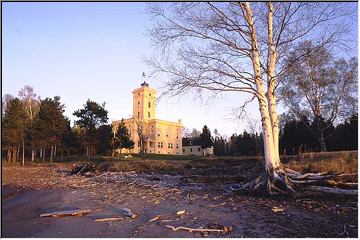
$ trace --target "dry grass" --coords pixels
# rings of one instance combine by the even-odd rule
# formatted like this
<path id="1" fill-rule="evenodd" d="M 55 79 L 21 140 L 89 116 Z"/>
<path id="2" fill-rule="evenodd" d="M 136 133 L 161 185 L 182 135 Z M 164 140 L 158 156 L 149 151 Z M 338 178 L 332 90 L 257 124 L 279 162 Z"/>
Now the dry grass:
<path id="1" fill-rule="evenodd" d="M 167 160 L 126 160 L 124 161 L 113 162 L 112 165 L 112 170 L 115 171 L 132 171 L 149 173 L 153 172 L 158 173 L 177 174 L 181 174 L 184 170 L 184 166 L 190 161 Z"/>
<path id="2" fill-rule="evenodd" d="M 199 158 L 184 156 L 171 159 L 148 159 L 144 160 L 134 157 L 127 159 L 123 159 L 99 156 L 95 156 L 91 157 L 90 161 L 85 157 L 80 157 L 64 158 L 62 163 L 74 164 L 84 162 L 89 162 L 94 165 L 109 164 L 112 171 L 131 171 L 151 173 L 178 174 L 183 174 L 191 169 L 205 169 L 210 168 L 209 172 L 212 168 L 221 169 L 225 171 L 232 170 L 241 172 L 243 168 L 249 171 L 262 172 L 264 158 L 259 156 L 223 157 Z M 341 152 L 307 153 L 296 156 L 281 156 L 281 161 L 288 167 L 301 172 L 323 172 L 327 171 L 339 173 L 354 173 L 358 171 L 358 151 L 343 151 Z M 47 162 L 43 163 L 41 162 L 26 162 L 25 166 L 48 166 L 62 164 L 59 162 L 55 162 L 51 164 Z M 7 162 L 3 160 L 3 166 L 7 166 Z M 20 166 L 20 160 L 15 165 Z M 154 154 L 153 158 L 157 157 Z M 237 166 L 243 166 L 240 168 Z"/>
<path id="3" fill-rule="evenodd" d="M 283 156 L 281 161 L 286 162 L 286 166 L 297 171 L 304 172 L 326 172 L 326 171 L 338 173 L 354 173 L 358 172 L 358 151 L 342 151 L 340 152 L 332 152 L 314 153 L 310 153 L 302 154 L 298 156 Z"/>

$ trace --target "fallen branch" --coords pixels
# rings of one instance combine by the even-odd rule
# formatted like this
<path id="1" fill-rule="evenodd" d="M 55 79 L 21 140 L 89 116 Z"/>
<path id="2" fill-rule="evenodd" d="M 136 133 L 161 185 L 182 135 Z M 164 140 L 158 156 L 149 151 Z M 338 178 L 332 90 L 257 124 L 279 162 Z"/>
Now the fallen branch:
<path id="1" fill-rule="evenodd" d="M 172 231 L 184 230 L 190 232 L 226 232 L 225 228 L 223 229 L 211 229 L 195 228 L 191 228 L 179 226 L 180 227 L 175 227 L 170 225 L 166 225 L 165 227 L 174 230 Z"/>
<path id="2" fill-rule="evenodd" d="M 100 222 L 113 221 L 123 220 L 123 218 L 121 217 L 115 217 L 111 218 L 106 218 L 96 219 L 93 221 L 97 222 Z"/>
<path id="3" fill-rule="evenodd" d="M 306 187 L 307 190 L 321 192 L 326 193 L 339 194 L 348 195 L 357 196 L 358 194 L 358 190 L 351 190 L 347 189 L 333 188 L 321 186 L 310 186 Z"/>
<path id="4" fill-rule="evenodd" d="M 223 202 L 223 203 L 211 205 L 207 206 L 210 208 L 214 208 L 220 206 L 222 206 L 226 204 L 226 202 Z"/>
<path id="5" fill-rule="evenodd" d="M 161 216 L 162 215 L 157 215 L 157 216 L 149 220 L 148 222 L 152 222 L 158 220 Z"/>
<path id="6" fill-rule="evenodd" d="M 68 210 L 66 211 L 59 211 L 48 213 L 41 214 L 40 217 L 53 217 L 57 218 L 57 217 L 74 216 L 83 216 L 90 213 L 92 211 L 90 210 Z"/>
<path id="7" fill-rule="evenodd" d="M 344 174 L 346 173 L 342 174 L 339 174 L 338 177 L 342 177 L 351 176 L 355 176 L 359 173 L 350 173 Z"/>

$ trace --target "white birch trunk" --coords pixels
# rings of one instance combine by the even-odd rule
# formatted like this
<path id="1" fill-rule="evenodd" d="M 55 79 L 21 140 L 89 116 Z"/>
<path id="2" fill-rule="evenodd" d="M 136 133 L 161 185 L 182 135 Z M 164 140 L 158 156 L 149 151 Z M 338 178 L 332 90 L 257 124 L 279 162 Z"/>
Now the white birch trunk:
<path id="1" fill-rule="evenodd" d="M 268 77 L 267 82 L 268 88 L 266 96 L 268 101 L 269 109 L 269 114 L 272 128 L 273 132 L 273 136 L 275 156 L 279 158 L 279 122 L 278 115 L 276 109 L 275 82 L 276 84 L 275 74 L 276 52 L 274 44 L 273 35 L 273 6 L 271 2 L 268 2 L 268 46 L 269 44 L 268 53 L 268 67 L 267 65 L 268 73 Z"/>
<path id="2" fill-rule="evenodd" d="M 17 151 L 17 158 L 15 159 L 18 159 L 20 155 L 20 148 L 21 146 L 22 145 L 18 144 Z"/>
<path id="3" fill-rule="evenodd" d="M 7 152 L 9 153 L 7 153 L 8 161 L 9 165 L 11 162 L 11 152 L 12 152 L 10 148 L 10 146 Z"/>
<path id="4" fill-rule="evenodd" d="M 261 76 L 261 72 L 260 57 L 257 39 L 252 13 L 250 9 L 249 3 L 244 3 L 246 11 L 246 19 L 249 25 L 250 29 L 252 42 L 253 52 L 252 61 L 253 59 L 253 65 L 257 95 L 261 116 L 262 127 L 264 135 L 264 144 L 265 166 L 266 170 L 268 174 L 273 173 L 273 170 L 280 168 L 280 163 L 279 154 L 277 150 L 276 152 L 275 146 L 273 129 L 269 113 L 269 108 L 267 99 L 265 96 L 264 88 Z"/>
<path id="5" fill-rule="evenodd" d="M 51 162 L 53 161 L 54 149 L 54 145 L 51 145 L 50 159 L 50 163 Z"/>
<path id="6" fill-rule="evenodd" d="M 22 132 L 22 166 L 26 165 L 25 164 L 25 148 L 24 139 L 24 135 Z"/>
<path id="7" fill-rule="evenodd" d="M 46 147 L 44 147 L 42 151 L 42 161 L 45 162 L 46 151 Z"/>
<path id="8" fill-rule="evenodd" d="M 31 154 L 31 161 L 34 162 L 36 153 L 35 154 L 35 149 L 32 149 Z"/>

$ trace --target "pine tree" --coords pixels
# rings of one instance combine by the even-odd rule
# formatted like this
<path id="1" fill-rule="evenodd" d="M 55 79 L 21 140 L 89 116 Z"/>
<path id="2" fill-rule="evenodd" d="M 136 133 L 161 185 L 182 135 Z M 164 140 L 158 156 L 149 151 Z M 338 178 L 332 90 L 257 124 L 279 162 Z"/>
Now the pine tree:
<path id="1" fill-rule="evenodd" d="M 114 147 L 115 149 L 119 148 L 120 150 L 120 155 L 121 153 L 122 148 L 128 149 L 132 149 L 134 147 L 134 143 L 130 138 L 129 132 L 123 120 L 123 118 L 121 122 L 122 123 L 120 123 L 115 135 L 114 143 Z"/>
<path id="2" fill-rule="evenodd" d="M 82 130 L 83 134 L 81 138 L 82 145 L 86 148 L 86 155 L 88 156 L 95 153 L 95 148 L 98 144 L 96 133 L 96 129 L 102 125 L 106 124 L 108 120 L 108 115 L 107 117 L 108 112 L 105 108 L 105 103 L 101 104 L 101 105 L 95 102 L 88 99 L 83 109 L 79 109 L 72 114 L 80 119 L 75 122 Z"/>
<path id="3" fill-rule="evenodd" d="M 208 148 L 212 146 L 213 146 L 213 142 L 211 138 L 211 133 L 209 129 L 205 124 L 202 131 L 202 133 L 200 135 L 200 140 L 202 148 Z"/>
<path id="4" fill-rule="evenodd" d="M 19 98 L 14 98 L 7 103 L 7 107 L 2 120 L 2 142 L 3 146 L 5 145 L 8 151 L 8 160 L 10 164 L 11 158 L 14 163 L 17 159 L 17 152 L 20 145 L 22 142 L 23 152 L 23 160 L 22 164 L 24 165 L 24 132 L 26 128 L 27 116 L 24 107 L 22 103 Z"/>
<path id="5" fill-rule="evenodd" d="M 39 113 L 38 117 L 35 121 L 34 129 L 36 137 L 37 142 L 39 142 L 42 149 L 42 154 L 43 160 L 45 159 L 46 147 L 49 146 L 51 147 L 50 162 L 52 162 L 55 151 L 56 145 L 60 144 L 68 122 L 68 119 L 63 115 L 64 111 L 64 105 L 60 103 L 60 97 L 55 95 L 54 99 L 50 98 L 45 98 L 47 99 L 41 101 Z"/>

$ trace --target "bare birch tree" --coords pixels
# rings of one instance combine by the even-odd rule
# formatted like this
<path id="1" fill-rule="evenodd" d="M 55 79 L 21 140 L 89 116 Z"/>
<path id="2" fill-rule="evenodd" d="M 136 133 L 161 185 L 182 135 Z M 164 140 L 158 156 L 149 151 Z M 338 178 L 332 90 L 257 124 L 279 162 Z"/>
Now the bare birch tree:
<path id="1" fill-rule="evenodd" d="M 249 189 L 270 194 L 291 194 L 295 192 L 300 174 L 291 170 L 287 170 L 281 165 L 279 155 L 279 121 L 276 106 L 276 97 L 275 90 L 279 83 L 279 76 L 293 63 L 282 65 L 282 56 L 300 40 L 311 39 L 319 45 L 325 45 L 335 41 L 339 41 L 347 26 L 343 21 L 340 25 L 338 20 L 348 14 L 346 5 L 335 3 L 305 3 L 277 2 L 259 3 L 237 2 L 223 3 L 202 2 L 194 3 L 150 4 L 148 10 L 153 17 L 154 25 L 150 32 L 150 36 L 156 51 L 155 55 L 146 61 L 153 69 L 152 77 L 161 74 L 165 74 L 169 80 L 165 82 L 169 94 L 176 95 L 196 91 L 209 90 L 213 92 L 236 92 L 249 94 L 249 102 L 256 99 L 259 105 L 264 143 L 265 170 L 263 175 L 251 182 L 242 186 L 243 190 Z"/>
<path id="2" fill-rule="evenodd" d="M 325 131 L 338 120 L 343 120 L 351 116 L 357 112 L 357 84 L 358 66 L 356 58 L 351 58 L 348 62 L 344 59 L 337 59 L 331 54 L 330 50 L 323 47 L 316 47 L 309 41 L 301 43 L 295 50 L 290 53 L 286 60 L 291 62 L 300 55 L 306 53 L 306 57 L 290 66 L 283 76 L 283 80 L 279 90 L 283 104 L 301 120 L 305 116 L 313 122 L 317 126 L 314 132 L 311 127 L 307 125 L 319 142 L 319 147 L 320 151 L 326 151 L 326 141 Z"/>
<path id="3" fill-rule="evenodd" d="M 138 143 L 134 143 L 140 145 L 140 156 L 145 159 L 146 149 L 150 136 L 150 133 L 149 133 L 144 121 L 140 118 L 136 118 L 136 116 L 134 119 L 136 128 L 136 132 L 138 136 Z"/>
<path id="4" fill-rule="evenodd" d="M 26 112 L 28 116 L 28 129 L 27 127 L 29 138 L 30 136 L 31 154 L 31 161 L 35 161 L 36 150 L 35 147 L 34 125 L 34 121 L 40 109 L 40 99 L 34 92 L 34 90 L 32 86 L 26 85 L 24 88 L 19 91 L 18 95 L 21 100 L 23 103 Z M 23 150 L 23 156 L 24 154 L 24 148 Z"/>

